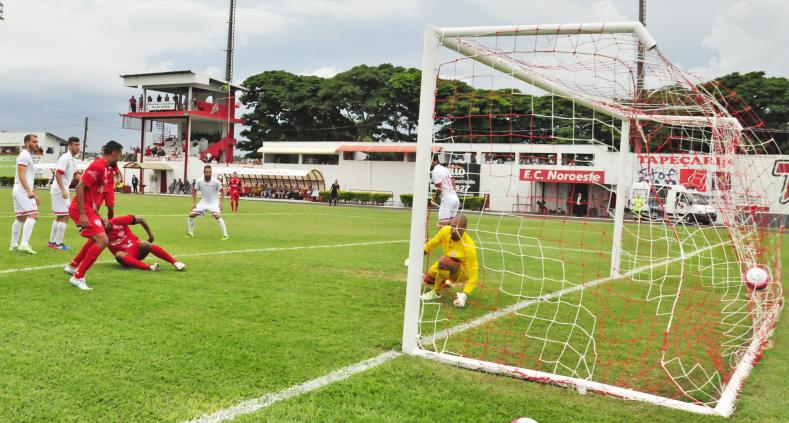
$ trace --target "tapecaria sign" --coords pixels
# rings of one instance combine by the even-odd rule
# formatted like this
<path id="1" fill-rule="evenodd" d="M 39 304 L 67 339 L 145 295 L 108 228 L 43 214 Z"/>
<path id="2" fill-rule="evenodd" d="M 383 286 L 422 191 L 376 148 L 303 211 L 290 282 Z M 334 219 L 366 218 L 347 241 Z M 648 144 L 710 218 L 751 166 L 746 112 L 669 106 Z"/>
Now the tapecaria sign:
<path id="1" fill-rule="evenodd" d="M 599 171 L 565 170 L 521 168 L 519 178 L 522 181 L 537 182 L 560 183 L 583 184 L 605 184 L 605 171 Z"/>

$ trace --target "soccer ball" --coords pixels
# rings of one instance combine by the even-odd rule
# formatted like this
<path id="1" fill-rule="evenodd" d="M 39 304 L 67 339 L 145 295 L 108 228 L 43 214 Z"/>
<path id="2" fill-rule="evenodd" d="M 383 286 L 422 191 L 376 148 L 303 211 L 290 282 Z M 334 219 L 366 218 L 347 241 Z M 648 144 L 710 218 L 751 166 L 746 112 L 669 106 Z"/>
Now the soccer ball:
<path id="1" fill-rule="evenodd" d="M 522 417 L 520 418 L 515 419 L 510 423 L 539 423 L 535 420 L 527 417 Z"/>
<path id="2" fill-rule="evenodd" d="M 753 266 L 746 271 L 743 276 L 745 282 L 749 289 L 756 290 L 762 290 L 769 284 L 770 280 L 770 275 L 768 271 L 763 267 L 759 266 Z"/>

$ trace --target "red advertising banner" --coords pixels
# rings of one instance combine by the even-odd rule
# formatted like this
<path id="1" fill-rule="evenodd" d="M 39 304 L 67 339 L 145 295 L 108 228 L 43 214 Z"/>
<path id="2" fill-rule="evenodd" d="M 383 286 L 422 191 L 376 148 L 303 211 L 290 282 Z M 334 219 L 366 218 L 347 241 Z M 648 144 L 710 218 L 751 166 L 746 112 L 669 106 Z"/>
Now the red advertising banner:
<path id="1" fill-rule="evenodd" d="M 560 170 L 534 169 L 520 168 L 519 180 L 523 181 L 561 183 L 582 184 L 605 184 L 605 171 Z"/>
<path id="2" fill-rule="evenodd" d="M 696 169 L 679 169 L 679 184 L 686 187 L 694 188 L 701 192 L 705 192 L 707 187 L 707 181 L 708 173 L 706 170 Z"/>

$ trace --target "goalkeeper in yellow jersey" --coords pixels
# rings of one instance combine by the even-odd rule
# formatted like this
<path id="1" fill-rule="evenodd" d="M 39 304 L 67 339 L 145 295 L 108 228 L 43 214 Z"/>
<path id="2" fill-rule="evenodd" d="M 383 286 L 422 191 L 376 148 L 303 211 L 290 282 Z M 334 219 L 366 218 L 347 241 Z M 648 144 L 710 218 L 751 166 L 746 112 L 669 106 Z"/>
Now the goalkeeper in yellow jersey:
<path id="1" fill-rule="evenodd" d="M 478 264 L 475 243 L 466 232 L 467 220 L 465 216 L 459 215 L 450 220 L 448 225 L 442 227 L 435 236 L 425 244 L 424 251 L 426 255 L 440 244 L 443 249 L 443 254 L 430 268 L 425 278 L 425 283 L 434 285 L 431 290 L 422 295 L 422 301 L 432 301 L 440 298 L 444 282 L 457 283 L 466 282 L 463 291 L 458 293 L 453 303 L 457 307 L 465 307 L 466 300 L 476 287 L 478 276 Z"/>

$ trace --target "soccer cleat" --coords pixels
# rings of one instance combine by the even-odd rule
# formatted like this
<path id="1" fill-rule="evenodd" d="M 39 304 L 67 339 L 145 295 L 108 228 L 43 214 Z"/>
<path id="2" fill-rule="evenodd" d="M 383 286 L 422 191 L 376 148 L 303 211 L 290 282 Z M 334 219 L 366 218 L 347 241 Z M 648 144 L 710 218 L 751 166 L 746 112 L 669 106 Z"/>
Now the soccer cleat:
<path id="1" fill-rule="evenodd" d="M 186 266 L 184 263 L 180 262 L 178 262 L 173 263 L 173 264 L 176 269 L 176 270 L 180 271 L 184 270 Z"/>
<path id="2" fill-rule="evenodd" d="M 66 274 L 73 275 L 77 272 L 77 268 L 72 266 L 69 264 L 64 267 L 64 271 Z"/>
<path id="3" fill-rule="evenodd" d="M 149 266 L 149 270 L 152 271 L 159 271 L 160 269 L 160 265 L 157 261 L 156 263 L 154 263 Z"/>
<path id="4" fill-rule="evenodd" d="M 53 242 L 49 242 L 48 244 L 48 248 L 55 249 L 59 249 L 58 244 Z"/>
<path id="5" fill-rule="evenodd" d="M 67 251 L 72 249 L 71 247 L 61 243 L 57 245 L 57 249 L 64 251 Z"/>
<path id="6" fill-rule="evenodd" d="M 467 297 L 466 293 L 461 292 L 456 295 L 455 301 L 454 299 L 453 303 L 456 308 L 461 308 L 465 307 Z"/>
<path id="7" fill-rule="evenodd" d="M 441 298 L 441 295 L 431 289 L 425 293 L 421 295 L 421 300 L 424 301 L 433 301 Z"/>
<path id="8" fill-rule="evenodd" d="M 69 281 L 70 284 L 81 290 L 89 290 L 93 289 L 89 287 L 86 283 L 85 279 L 83 278 L 77 278 L 76 276 L 72 276 Z"/>
<path id="9" fill-rule="evenodd" d="M 189 234 L 189 233 L 185 235 L 185 238 L 193 238 L 194 236 L 193 234 Z"/>
<path id="10" fill-rule="evenodd" d="M 229 237 L 230 236 L 226 235 L 222 237 L 221 240 L 224 241 L 229 239 Z"/>
<path id="11" fill-rule="evenodd" d="M 37 254 L 32 248 L 29 244 L 23 244 L 18 247 L 18 250 L 30 254 Z"/>
<path id="12" fill-rule="evenodd" d="M 16 244 L 10 244 L 9 249 L 9 251 L 14 251 L 18 249 L 18 245 Z"/>

